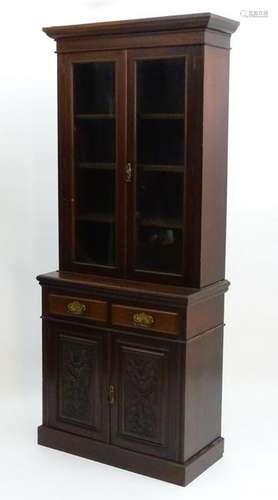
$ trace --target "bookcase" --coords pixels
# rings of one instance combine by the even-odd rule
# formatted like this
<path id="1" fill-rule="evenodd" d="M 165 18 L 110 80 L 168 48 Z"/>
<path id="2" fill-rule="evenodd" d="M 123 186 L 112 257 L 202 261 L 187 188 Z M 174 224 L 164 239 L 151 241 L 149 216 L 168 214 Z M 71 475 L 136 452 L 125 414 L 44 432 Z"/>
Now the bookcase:
<path id="1" fill-rule="evenodd" d="M 39 427 L 38 440 L 40 444 L 181 485 L 187 484 L 222 456 L 221 412 L 224 294 L 229 285 L 225 278 L 228 93 L 230 37 L 239 23 L 210 13 L 46 28 L 45 33 L 56 40 L 58 61 L 59 225 L 59 270 L 38 276 L 42 289 L 43 355 L 43 424 Z"/>

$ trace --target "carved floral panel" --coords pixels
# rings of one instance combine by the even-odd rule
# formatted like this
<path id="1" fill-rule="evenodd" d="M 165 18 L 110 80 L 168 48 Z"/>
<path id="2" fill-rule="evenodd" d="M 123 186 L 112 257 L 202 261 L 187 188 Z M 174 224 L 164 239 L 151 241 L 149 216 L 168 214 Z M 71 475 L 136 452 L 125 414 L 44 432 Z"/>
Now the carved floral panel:
<path id="1" fill-rule="evenodd" d="M 63 339 L 60 343 L 60 357 L 61 361 L 60 370 L 60 401 L 61 417 L 73 420 L 90 425 L 92 424 L 92 412 L 93 414 L 91 393 L 94 382 L 94 376 L 96 357 L 95 346 L 90 344 L 72 340 L 67 340 Z"/>
<path id="2" fill-rule="evenodd" d="M 125 348 L 122 360 L 122 407 L 124 428 L 123 432 L 138 438 L 159 443 L 161 439 L 162 409 L 162 404 L 163 394 L 161 385 L 163 380 L 162 365 L 163 357 L 160 353 L 144 352 L 129 348 Z"/>

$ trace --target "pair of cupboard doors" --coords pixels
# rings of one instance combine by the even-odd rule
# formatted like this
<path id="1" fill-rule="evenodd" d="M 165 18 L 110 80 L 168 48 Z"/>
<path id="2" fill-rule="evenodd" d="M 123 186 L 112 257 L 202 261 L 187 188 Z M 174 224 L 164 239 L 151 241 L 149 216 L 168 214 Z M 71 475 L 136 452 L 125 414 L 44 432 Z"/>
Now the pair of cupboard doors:
<path id="1" fill-rule="evenodd" d="M 149 338 L 141 334 L 133 335 L 95 327 L 50 319 L 45 319 L 43 323 L 44 361 L 44 424 L 49 427 L 142 453 L 181 462 L 180 438 L 179 440 L 181 411 L 177 411 L 177 405 L 181 398 L 181 383 L 180 379 L 182 358 L 182 349 L 178 342 Z"/>
<path id="2" fill-rule="evenodd" d="M 196 131 L 196 123 L 188 118 L 188 95 L 190 94 L 190 115 L 195 116 L 194 107 L 198 100 L 194 95 L 200 86 L 200 65 L 194 55 L 195 47 L 168 47 L 147 49 L 111 50 L 58 55 L 59 79 L 59 164 L 60 221 L 60 270 L 91 273 L 185 285 L 188 269 L 186 248 L 194 249 L 194 221 L 192 199 L 195 183 L 193 178 L 188 184 L 188 163 L 193 152 L 193 146 L 187 148 L 187 135 Z"/>

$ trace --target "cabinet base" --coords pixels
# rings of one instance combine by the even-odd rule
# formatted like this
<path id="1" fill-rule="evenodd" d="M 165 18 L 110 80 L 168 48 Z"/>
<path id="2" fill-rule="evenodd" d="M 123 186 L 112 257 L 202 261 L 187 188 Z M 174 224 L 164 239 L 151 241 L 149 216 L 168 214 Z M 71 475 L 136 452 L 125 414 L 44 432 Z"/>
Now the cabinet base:
<path id="1" fill-rule="evenodd" d="M 183 486 L 187 485 L 209 467 L 222 457 L 224 449 L 224 440 L 221 436 L 184 463 L 178 463 L 156 457 L 145 455 L 121 448 L 105 443 L 94 441 L 90 439 L 58 430 L 43 425 L 38 428 L 38 444 L 93 460 L 158 479 Z"/>

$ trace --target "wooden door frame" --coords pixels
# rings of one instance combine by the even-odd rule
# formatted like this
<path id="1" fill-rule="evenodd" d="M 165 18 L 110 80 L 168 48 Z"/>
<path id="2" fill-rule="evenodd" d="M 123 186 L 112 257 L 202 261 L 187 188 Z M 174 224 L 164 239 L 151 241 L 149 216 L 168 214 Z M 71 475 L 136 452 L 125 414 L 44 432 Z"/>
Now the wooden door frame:
<path id="1" fill-rule="evenodd" d="M 125 50 L 111 50 L 109 51 L 98 51 L 86 53 L 58 54 L 58 112 L 59 174 L 59 245 L 60 251 L 59 258 L 60 270 L 93 273 L 114 276 L 122 276 L 124 272 L 124 254 L 121 249 L 125 247 L 125 230 L 124 223 L 126 210 L 125 205 L 124 173 L 123 167 L 126 163 L 126 106 L 125 87 L 126 83 L 125 72 Z M 75 181 L 74 170 L 75 166 L 74 123 L 73 65 L 79 63 L 88 63 L 97 61 L 114 62 L 116 66 L 115 73 L 116 141 L 116 155 L 115 184 L 116 188 L 115 217 L 116 242 L 115 247 L 115 266 L 97 266 L 79 263 L 75 259 L 75 226 L 74 215 L 75 193 Z"/>
<path id="2" fill-rule="evenodd" d="M 111 336 L 111 382 L 115 387 L 115 402 L 111 407 L 111 416 L 110 421 L 111 435 L 110 440 L 111 444 L 136 451 L 144 454 L 171 459 L 178 461 L 182 453 L 182 448 L 179 444 L 183 430 L 180 413 L 175 410 L 177 402 L 182 400 L 181 394 L 183 383 L 181 376 L 181 368 L 184 358 L 180 343 L 168 341 L 167 339 L 142 338 L 138 335 L 132 335 L 118 332 Z M 167 379 L 167 390 L 164 395 L 164 423 L 165 427 L 164 432 L 163 442 L 154 442 L 142 439 L 130 438 L 130 447 L 128 444 L 128 438 L 121 434 L 118 427 L 120 415 L 119 411 L 120 399 L 120 368 L 119 363 L 120 359 L 120 345 L 139 351 L 152 353 L 158 356 L 166 355 L 162 362 L 167 363 L 164 367 L 164 374 Z"/>
<path id="3" fill-rule="evenodd" d="M 127 112 L 127 155 L 128 161 L 132 162 L 133 168 L 134 180 L 131 188 L 128 193 L 128 226 L 130 230 L 128 234 L 128 251 L 127 277 L 139 280 L 166 283 L 183 284 L 185 280 L 186 258 L 186 248 L 187 244 L 185 235 L 186 229 L 185 224 L 188 199 L 186 191 L 187 189 L 186 180 L 188 151 L 187 150 L 187 120 L 188 116 L 187 107 L 188 70 L 190 53 L 190 48 L 179 46 L 175 47 L 131 49 L 127 51 L 127 80 L 128 84 L 127 93 L 128 97 Z M 136 196 L 136 106 L 136 61 L 140 60 L 157 59 L 169 59 L 177 57 L 185 57 L 185 119 L 184 142 L 185 146 L 184 151 L 184 185 L 183 208 L 183 223 L 184 227 L 183 232 L 182 255 L 182 270 L 181 274 L 148 271 L 135 269 L 136 243 L 136 222 L 135 218 Z"/>
<path id="4" fill-rule="evenodd" d="M 109 407 L 107 401 L 107 390 L 109 370 L 107 355 L 109 340 L 107 335 L 96 327 L 93 328 L 87 325 L 74 324 L 69 322 L 57 320 L 45 319 L 43 322 L 43 352 L 44 360 L 43 367 L 44 391 L 44 425 L 46 425 L 94 439 L 109 443 L 110 427 Z M 99 343 L 100 349 L 99 355 L 100 359 L 98 360 L 101 364 L 99 372 L 100 396 L 101 405 L 100 412 L 100 431 L 87 425 L 62 418 L 59 414 L 59 406 L 61 403 L 59 396 L 60 392 L 59 383 L 60 385 L 59 375 L 60 363 L 59 342 L 61 337 L 74 341 L 90 345 Z"/>

